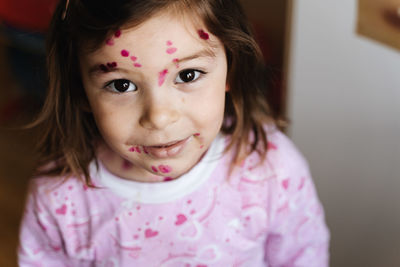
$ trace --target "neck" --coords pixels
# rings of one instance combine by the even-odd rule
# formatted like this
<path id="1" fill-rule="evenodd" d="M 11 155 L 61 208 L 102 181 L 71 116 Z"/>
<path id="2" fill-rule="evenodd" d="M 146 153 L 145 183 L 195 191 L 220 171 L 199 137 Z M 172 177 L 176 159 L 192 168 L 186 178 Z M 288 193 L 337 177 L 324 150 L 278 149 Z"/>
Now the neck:
<path id="1" fill-rule="evenodd" d="M 107 145 L 103 143 L 99 148 L 97 152 L 97 157 L 107 169 L 111 173 L 123 179 L 135 181 L 140 182 L 152 183 L 157 182 L 161 182 L 165 180 L 165 177 L 155 175 L 140 167 L 134 165 L 116 153 Z"/>

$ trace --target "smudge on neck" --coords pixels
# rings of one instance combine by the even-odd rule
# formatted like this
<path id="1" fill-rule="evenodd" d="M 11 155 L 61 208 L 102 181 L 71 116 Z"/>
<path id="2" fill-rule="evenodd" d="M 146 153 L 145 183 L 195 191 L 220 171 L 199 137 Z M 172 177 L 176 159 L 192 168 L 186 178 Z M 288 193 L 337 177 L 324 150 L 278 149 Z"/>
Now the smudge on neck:
<path id="1" fill-rule="evenodd" d="M 132 168 L 133 166 L 133 164 L 127 160 L 125 159 L 124 158 L 122 165 L 122 169 L 124 170 L 128 170 Z"/>

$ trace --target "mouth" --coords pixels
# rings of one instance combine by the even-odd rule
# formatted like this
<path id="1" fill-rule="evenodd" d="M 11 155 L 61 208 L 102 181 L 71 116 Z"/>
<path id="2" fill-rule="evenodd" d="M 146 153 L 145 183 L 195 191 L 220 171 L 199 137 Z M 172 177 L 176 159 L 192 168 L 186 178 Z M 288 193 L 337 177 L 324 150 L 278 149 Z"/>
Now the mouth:
<path id="1" fill-rule="evenodd" d="M 164 158 L 177 156 L 184 148 L 188 142 L 191 136 L 187 137 L 187 138 L 170 142 L 162 144 L 160 144 L 149 146 L 143 146 L 143 148 L 146 152 L 154 157 L 159 158 Z"/>

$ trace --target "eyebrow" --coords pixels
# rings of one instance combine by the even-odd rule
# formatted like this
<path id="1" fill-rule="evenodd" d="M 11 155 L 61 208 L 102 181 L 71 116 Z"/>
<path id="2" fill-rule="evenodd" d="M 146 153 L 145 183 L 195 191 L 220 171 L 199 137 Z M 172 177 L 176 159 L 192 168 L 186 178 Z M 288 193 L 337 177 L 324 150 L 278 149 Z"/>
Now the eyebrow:
<path id="1" fill-rule="evenodd" d="M 195 59 L 205 57 L 209 57 L 214 58 L 216 56 L 213 50 L 211 49 L 203 49 L 191 55 L 181 58 L 179 58 L 179 63 L 186 62 L 184 61 L 189 61 Z"/>
<path id="2" fill-rule="evenodd" d="M 213 50 L 209 48 L 204 49 L 187 56 L 182 58 L 178 58 L 178 62 L 180 63 L 200 58 L 204 58 L 208 57 L 212 58 L 216 57 L 216 55 Z M 117 72 L 120 71 L 125 71 L 122 69 L 117 67 L 113 68 L 111 68 L 107 71 L 101 70 L 100 66 L 105 63 L 97 63 L 90 67 L 88 72 L 89 76 L 95 76 L 107 73 Z"/>
<path id="3" fill-rule="evenodd" d="M 103 63 L 97 63 L 99 64 L 94 64 L 94 65 L 90 67 L 88 72 L 89 76 L 95 76 L 107 73 L 118 72 L 116 71 L 121 71 L 121 69 L 117 67 L 111 68 L 107 71 L 102 70 L 100 66 L 105 64 Z"/>

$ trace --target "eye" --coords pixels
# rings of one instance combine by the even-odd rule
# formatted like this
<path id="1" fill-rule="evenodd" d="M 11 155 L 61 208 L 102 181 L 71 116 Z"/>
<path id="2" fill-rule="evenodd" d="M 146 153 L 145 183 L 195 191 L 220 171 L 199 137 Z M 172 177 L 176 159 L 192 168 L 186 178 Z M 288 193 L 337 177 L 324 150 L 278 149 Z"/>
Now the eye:
<path id="1" fill-rule="evenodd" d="M 205 74 L 205 72 L 193 69 L 188 69 L 180 72 L 175 80 L 176 83 L 187 83 L 192 82 L 198 79 L 201 74 Z"/>
<path id="2" fill-rule="evenodd" d="M 114 80 L 107 84 L 106 87 L 110 89 L 111 91 L 121 93 L 133 91 L 136 91 L 137 89 L 136 85 L 130 81 L 125 79 L 117 79 L 119 80 Z"/>

